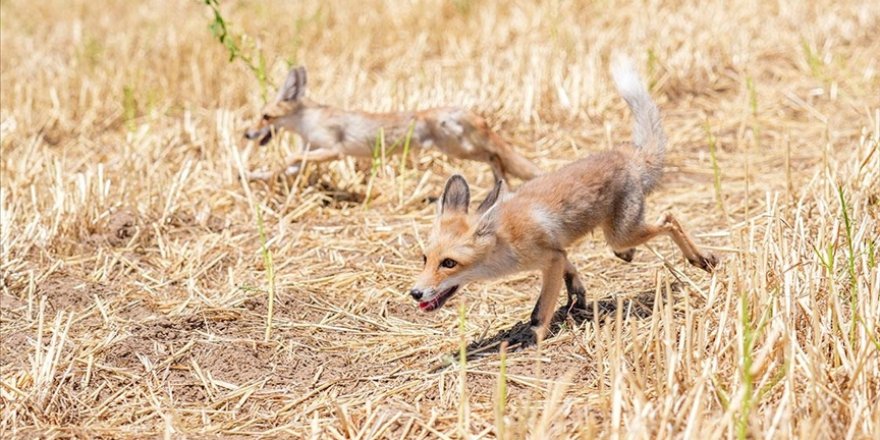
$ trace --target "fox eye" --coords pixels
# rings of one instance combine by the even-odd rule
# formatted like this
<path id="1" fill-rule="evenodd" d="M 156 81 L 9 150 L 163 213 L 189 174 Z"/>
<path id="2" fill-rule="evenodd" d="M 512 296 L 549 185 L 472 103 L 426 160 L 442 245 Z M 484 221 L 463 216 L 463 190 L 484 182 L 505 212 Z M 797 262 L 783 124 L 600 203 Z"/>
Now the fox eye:
<path id="1" fill-rule="evenodd" d="M 422 255 L 423 259 L 423 264 L 425 264 L 425 266 L 427 262 L 427 258 L 426 255 Z"/>
<path id="2" fill-rule="evenodd" d="M 271 116 L 268 114 L 263 114 L 262 116 L 262 120 L 267 121 L 271 119 Z"/>
<path id="3" fill-rule="evenodd" d="M 447 258 L 442 260 L 440 266 L 444 268 L 453 268 L 458 264 L 456 261 L 449 258 Z"/>

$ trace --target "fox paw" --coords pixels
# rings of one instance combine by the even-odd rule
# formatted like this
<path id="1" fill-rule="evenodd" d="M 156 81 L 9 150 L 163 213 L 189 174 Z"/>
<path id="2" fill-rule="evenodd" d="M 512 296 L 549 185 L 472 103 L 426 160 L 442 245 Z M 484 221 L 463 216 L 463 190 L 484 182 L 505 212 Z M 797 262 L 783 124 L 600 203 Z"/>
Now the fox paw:
<path id="1" fill-rule="evenodd" d="M 300 164 L 295 164 L 287 167 L 284 172 L 286 176 L 293 176 L 299 173 L 301 169 L 301 168 Z"/>
<path id="2" fill-rule="evenodd" d="M 619 252 L 617 251 L 613 251 L 614 255 L 620 259 L 628 263 L 632 262 L 636 250 L 637 249 L 634 248 Z"/>
<path id="3" fill-rule="evenodd" d="M 718 258 L 714 254 L 708 253 L 707 254 L 698 256 L 698 258 L 694 259 L 689 259 L 689 262 L 693 265 L 709 273 L 713 272 L 713 271 L 718 264 Z"/>
<path id="4" fill-rule="evenodd" d="M 264 170 L 257 171 L 247 172 L 245 176 L 248 181 L 269 181 L 273 177 L 273 173 L 269 171 Z"/>

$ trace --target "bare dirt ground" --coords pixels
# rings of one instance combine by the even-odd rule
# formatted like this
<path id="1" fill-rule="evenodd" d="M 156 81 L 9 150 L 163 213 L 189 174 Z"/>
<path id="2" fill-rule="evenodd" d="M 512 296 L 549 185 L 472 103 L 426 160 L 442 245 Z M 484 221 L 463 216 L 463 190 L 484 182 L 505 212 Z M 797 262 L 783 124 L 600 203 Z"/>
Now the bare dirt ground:
<path id="1" fill-rule="evenodd" d="M 0 2 L 0 153 L 0 288 L 0 434 L 3 438 L 60 437 L 525 438 L 877 438 L 880 427 L 880 272 L 877 267 L 880 211 L 880 40 L 875 36 L 880 9 L 878 2 L 550 2 L 388 1 L 221 2 L 221 10 L 244 55 L 264 64 L 269 97 L 291 65 L 308 65 L 312 99 L 346 108 L 386 111 L 445 105 L 470 106 L 486 116 L 503 136 L 546 171 L 629 138 L 630 114 L 610 83 L 607 64 L 614 49 L 633 55 L 661 109 L 670 142 L 664 184 L 649 200 L 648 219 L 671 210 L 722 263 L 712 276 L 691 268 L 667 239 L 642 247 L 630 265 L 615 258 L 597 233 L 570 249 L 592 302 L 584 313 L 558 313 L 551 338 L 531 347 L 526 322 L 541 284 L 537 273 L 469 286 L 436 314 L 423 314 L 406 294 L 421 266 L 421 250 L 445 179 L 455 171 L 466 175 L 479 199 L 492 187 L 489 167 L 428 153 L 402 164 L 396 157 L 374 167 L 351 160 L 308 167 L 300 177 L 248 184 L 239 179 L 241 169 L 274 166 L 300 143 L 290 134 L 261 149 L 240 139 L 265 101 L 258 76 L 217 42 L 208 27 L 214 17 L 203 2 L 7 1 Z M 271 266 L 263 256 L 257 210 L 261 211 Z M 512 343 L 502 362 L 501 341 Z M 274 315 L 267 325 L 271 290 Z"/>

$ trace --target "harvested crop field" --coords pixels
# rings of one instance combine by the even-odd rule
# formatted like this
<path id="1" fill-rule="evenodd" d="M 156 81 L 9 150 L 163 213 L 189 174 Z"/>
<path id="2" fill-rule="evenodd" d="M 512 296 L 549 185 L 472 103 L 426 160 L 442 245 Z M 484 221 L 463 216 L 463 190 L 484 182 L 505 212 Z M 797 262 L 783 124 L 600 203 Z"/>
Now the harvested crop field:
<path id="1" fill-rule="evenodd" d="M 205 1 L 5 1 L 0 4 L 0 173 L 0 349 L 0 438 L 187 438 L 255 436 L 294 438 L 878 438 L 880 434 L 880 125 L 880 1 L 679 2 L 414 0 L 221 2 L 217 18 Z M 301 142 L 289 133 L 261 148 L 241 138 L 292 65 L 308 66 L 310 98 L 340 108 L 387 111 L 458 105 L 473 108 L 522 153 L 547 171 L 630 138 L 631 114 L 611 83 L 608 66 L 615 50 L 631 54 L 661 109 L 669 142 L 663 185 L 649 199 L 646 217 L 652 221 L 671 211 L 721 263 L 712 275 L 689 266 L 669 238 L 640 247 L 631 264 L 616 259 L 598 231 L 568 251 L 587 288 L 588 310 L 558 315 L 549 338 L 531 346 L 528 318 L 542 284 L 538 272 L 469 285 L 437 313 L 422 313 L 409 295 L 446 177 L 461 172 L 479 200 L 493 187 L 489 166 L 432 153 L 307 165 L 297 176 L 250 183 L 239 177 L 244 170 L 277 167 Z M 219 16 L 230 34 L 221 45 Z"/>

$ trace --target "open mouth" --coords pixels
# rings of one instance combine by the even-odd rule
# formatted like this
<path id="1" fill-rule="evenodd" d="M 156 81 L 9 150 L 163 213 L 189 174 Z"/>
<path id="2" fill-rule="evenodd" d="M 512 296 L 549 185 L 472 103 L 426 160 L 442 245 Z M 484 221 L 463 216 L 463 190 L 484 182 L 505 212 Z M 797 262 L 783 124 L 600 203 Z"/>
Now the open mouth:
<path id="1" fill-rule="evenodd" d="M 271 130 L 267 130 L 266 134 L 259 140 L 259 144 L 260 146 L 264 146 L 270 142 L 273 136 L 273 131 Z"/>
<path id="2" fill-rule="evenodd" d="M 258 140 L 259 146 L 264 146 L 272 140 L 274 132 L 271 128 L 264 127 L 264 128 L 256 130 L 251 130 L 246 132 L 244 137 L 249 140 Z"/>
<path id="3" fill-rule="evenodd" d="M 428 301 L 419 302 L 419 306 L 422 311 L 429 312 L 437 309 L 443 306 L 448 299 L 453 296 L 459 287 L 460 286 L 456 285 L 447 289 L 432 299 Z"/>

